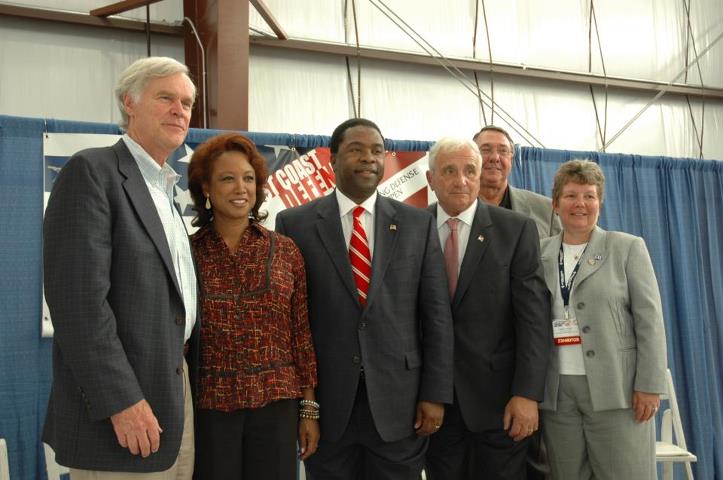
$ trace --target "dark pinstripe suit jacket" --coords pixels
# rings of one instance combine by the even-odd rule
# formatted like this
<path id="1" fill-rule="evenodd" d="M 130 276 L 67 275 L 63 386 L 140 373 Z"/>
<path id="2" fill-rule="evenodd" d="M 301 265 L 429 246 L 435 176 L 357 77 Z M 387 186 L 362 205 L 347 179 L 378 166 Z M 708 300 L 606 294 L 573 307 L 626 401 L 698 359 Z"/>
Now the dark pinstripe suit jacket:
<path id="1" fill-rule="evenodd" d="M 309 315 L 318 361 L 318 379 L 317 397 L 322 407 L 321 425 L 322 441 L 334 442 L 343 434 L 349 420 L 359 380 L 360 363 L 363 363 L 370 408 L 379 434 L 384 441 L 391 442 L 412 435 L 417 401 L 422 400 L 444 403 L 452 402 L 452 364 L 453 350 L 452 327 L 446 276 L 436 230 L 431 216 L 425 211 L 379 196 L 375 208 L 375 236 L 371 281 L 366 308 L 360 306 L 342 230 L 337 200 L 333 194 L 300 207 L 281 212 L 276 218 L 276 230 L 294 239 L 304 256 L 307 274 Z"/>
<path id="2" fill-rule="evenodd" d="M 45 292 L 55 330 L 53 346 L 53 381 L 43 438 L 55 451 L 58 464 L 81 469 L 139 472 L 161 471 L 169 468 L 177 458 L 183 427 L 183 383 L 182 370 L 185 313 L 162 225 L 139 168 L 121 139 L 112 147 L 84 150 L 73 156 L 59 174 L 50 197 L 44 220 L 44 270 Z M 144 460 L 119 446 L 109 417 L 143 398 L 148 401 L 163 430 L 159 451 Z"/>
<path id="3" fill-rule="evenodd" d="M 518 213 L 478 201 L 451 308 L 454 320 L 455 351 L 454 388 L 465 425 L 473 432 L 503 428 L 504 409 L 511 396 L 516 395 L 539 401 L 543 399 L 546 370 L 551 343 L 550 294 L 546 286 L 539 251 L 539 241 L 534 221 Z M 428 208 L 436 217 L 437 205 L 433 204 Z"/>

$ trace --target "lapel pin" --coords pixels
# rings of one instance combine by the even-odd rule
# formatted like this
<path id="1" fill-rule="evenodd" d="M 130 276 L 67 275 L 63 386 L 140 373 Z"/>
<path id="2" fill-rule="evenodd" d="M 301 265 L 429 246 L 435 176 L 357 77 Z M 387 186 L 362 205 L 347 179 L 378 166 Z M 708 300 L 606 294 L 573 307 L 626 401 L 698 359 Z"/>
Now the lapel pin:
<path id="1" fill-rule="evenodd" d="M 602 255 L 599 254 L 594 256 L 595 260 L 600 261 L 602 260 Z"/>
<path id="2" fill-rule="evenodd" d="M 594 266 L 596 264 L 596 260 L 597 256 L 596 258 L 592 259 L 594 258 L 588 259 L 588 264 L 592 266 Z"/>
<path id="3" fill-rule="evenodd" d="M 485 237 L 483 235 L 479 235 L 477 238 L 479 242 L 484 242 Z"/>
<path id="4" fill-rule="evenodd" d="M 397 225 L 395 224 L 390 224 L 389 226 L 389 230 L 392 231 L 396 231 L 397 229 Z"/>

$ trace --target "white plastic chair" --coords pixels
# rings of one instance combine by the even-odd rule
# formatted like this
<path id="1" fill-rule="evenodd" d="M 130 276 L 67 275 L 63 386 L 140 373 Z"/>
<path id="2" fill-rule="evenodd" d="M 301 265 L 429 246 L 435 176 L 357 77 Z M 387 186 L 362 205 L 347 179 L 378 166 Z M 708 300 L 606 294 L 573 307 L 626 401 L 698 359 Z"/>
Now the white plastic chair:
<path id="1" fill-rule="evenodd" d="M 55 461 L 55 454 L 53 449 L 48 445 L 43 443 L 45 455 L 46 464 L 46 468 L 48 480 L 60 480 L 60 476 L 63 474 L 68 474 L 69 470 L 65 467 L 58 465 Z"/>
<path id="2" fill-rule="evenodd" d="M 656 441 L 656 461 L 663 463 L 663 480 L 673 480 L 673 463 L 683 463 L 687 480 L 693 480 L 691 462 L 697 462 L 697 457 L 687 449 L 675 391 L 670 370 L 666 369 L 667 394 L 660 397 L 668 400 L 668 408 L 662 409 L 661 416 L 660 441 Z"/>
<path id="3" fill-rule="evenodd" d="M 0 438 L 0 480 L 10 480 L 9 469 L 9 463 L 7 449 L 7 445 L 5 439 Z"/>

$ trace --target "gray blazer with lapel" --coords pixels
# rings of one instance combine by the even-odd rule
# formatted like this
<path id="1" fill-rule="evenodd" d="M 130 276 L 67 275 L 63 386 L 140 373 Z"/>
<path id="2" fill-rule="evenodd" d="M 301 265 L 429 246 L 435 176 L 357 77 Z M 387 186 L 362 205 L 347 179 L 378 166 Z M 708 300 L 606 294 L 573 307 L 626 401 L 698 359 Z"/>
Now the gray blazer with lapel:
<path id="1" fill-rule="evenodd" d="M 366 308 L 360 307 L 341 226 L 338 204 L 335 193 L 281 213 L 276 218 L 276 230 L 294 239 L 304 256 L 308 282 L 309 316 L 318 362 L 318 379 L 317 397 L 321 405 L 321 423 L 322 441 L 337 441 L 346 428 L 355 399 L 361 363 L 364 369 L 370 408 L 378 431 L 384 441 L 390 442 L 412 435 L 417 401 L 422 400 L 445 403 L 452 402 L 452 376 L 453 336 L 446 277 L 438 238 L 432 217 L 427 212 L 381 196 L 377 199 L 375 209 L 375 236 L 371 281 Z"/>
<path id="2" fill-rule="evenodd" d="M 597 411 L 632 407 L 633 390 L 654 393 L 665 393 L 666 346 L 660 294 L 649 254 L 642 238 L 619 232 L 608 232 L 597 226 L 580 261 L 581 265 L 570 296 L 570 305 L 574 310 L 581 332 L 584 364 L 594 409 Z M 542 253 L 546 282 L 555 297 L 560 296 L 558 258 L 562 234 L 542 240 Z M 545 400 L 541 408 L 555 410 L 557 405 L 559 378 L 559 363 L 554 346 L 546 378 Z"/>
<path id="3" fill-rule="evenodd" d="M 561 232 L 561 225 L 559 219 L 553 210 L 551 199 L 547 197 L 534 192 L 509 186 L 511 209 L 531 218 L 535 221 L 540 239 L 556 235 Z"/>
<path id="4" fill-rule="evenodd" d="M 455 340 L 455 362 L 454 385 L 460 410 L 467 428 L 475 432 L 503 428 L 504 407 L 514 394 L 539 401 L 543 399 L 544 379 L 551 345 L 550 296 L 544 282 L 542 267 L 539 258 L 539 241 L 534 222 L 521 214 L 477 201 L 477 207 L 452 304 Z M 429 209 L 436 215 L 437 205 L 433 204 Z"/>
<path id="5" fill-rule="evenodd" d="M 136 163 L 121 139 L 112 147 L 84 150 L 73 156 L 56 179 L 45 214 L 44 229 L 44 269 L 45 291 L 55 330 L 53 345 L 53 381 L 43 438 L 55 451 L 58 464 L 81 469 L 140 472 L 161 471 L 170 468 L 178 454 L 183 427 L 183 379 L 182 375 L 185 313 L 164 231 L 149 192 Z M 144 459 L 119 446 L 109 417 L 144 398 L 148 401 L 163 430 L 159 451 Z"/>

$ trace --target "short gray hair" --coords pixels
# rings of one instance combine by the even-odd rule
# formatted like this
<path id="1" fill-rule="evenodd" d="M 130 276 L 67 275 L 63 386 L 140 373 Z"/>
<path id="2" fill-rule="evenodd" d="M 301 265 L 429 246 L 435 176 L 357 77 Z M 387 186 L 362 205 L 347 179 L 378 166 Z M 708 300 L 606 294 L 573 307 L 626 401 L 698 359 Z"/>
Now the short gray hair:
<path id="1" fill-rule="evenodd" d="M 124 70 L 119 79 L 115 91 L 115 95 L 122 118 L 119 126 L 125 130 L 128 126 L 128 116 L 124 106 L 124 99 L 126 95 L 130 95 L 134 103 L 138 102 L 148 82 L 154 78 L 164 77 L 182 73 L 188 78 L 193 90 L 193 99 L 195 102 L 196 88 L 189 75 L 189 70 L 187 66 L 170 57 L 148 57 L 137 60 Z"/>
<path id="2" fill-rule="evenodd" d="M 467 138 L 451 137 L 443 137 L 434 144 L 430 150 L 428 158 L 429 170 L 434 171 L 437 156 L 441 153 L 455 152 L 466 148 L 470 149 L 478 160 L 481 167 L 482 159 L 481 154 L 478 147 L 475 142 Z"/>

